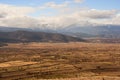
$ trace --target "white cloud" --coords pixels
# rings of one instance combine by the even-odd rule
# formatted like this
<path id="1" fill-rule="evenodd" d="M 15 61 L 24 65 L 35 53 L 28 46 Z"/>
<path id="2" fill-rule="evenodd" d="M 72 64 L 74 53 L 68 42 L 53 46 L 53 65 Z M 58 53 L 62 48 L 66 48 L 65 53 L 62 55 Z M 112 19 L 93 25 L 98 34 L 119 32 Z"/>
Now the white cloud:
<path id="1" fill-rule="evenodd" d="M 31 7 L 22 7 L 9 5 L 4 4 L 0 4 L 0 14 L 1 14 L 5 15 L 6 13 L 6 17 L 10 17 L 19 16 L 24 16 L 35 11 L 35 9 Z"/>
<path id="2" fill-rule="evenodd" d="M 84 1 L 85 0 L 74 0 L 75 3 L 80 3 Z"/>
<path id="3" fill-rule="evenodd" d="M 19 17 L 15 16 L 17 17 L 11 17 L 4 19 L 1 21 L 3 24 L 3 26 L 18 27 L 26 28 L 29 27 L 33 27 L 37 26 L 38 20 L 31 17 L 26 17 L 28 16 L 24 17 L 26 16 L 21 17 L 23 16 Z"/>
<path id="4" fill-rule="evenodd" d="M 66 1 L 60 4 L 53 2 L 48 2 L 44 4 L 43 5 L 38 7 L 38 9 L 42 10 L 50 8 L 55 9 L 63 9 L 67 7 L 68 7 L 71 2 L 72 1 Z"/>
<path id="5" fill-rule="evenodd" d="M 74 9 L 76 8 L 72 8 L 68 5 L 71 3 L 67 2 L 61 4 L 57 4 L 54 2 L 50 2 L 43 5 L 44 6 L 32 7 L 24 7 L 8 5 L 4 4 L 0 4 L 0 26 L 4 26 L 21 27 L 41 27 L 54 28 L 54 29 L 63 27 L 67 27 L 71 25 L 73 25 L 86 26 L 90 24 L 91 25 L 96 25 L 109 24 L 113 24 L 115 25 L 120 24 L 120 14 L 119 16 L 120 11 L 114 10 L 98 10 L 92 9 L 80 8 Z M 37 11 L 41 11 L 41 9 L 44 9 L 49 8 L 49 7 L 54 9 L 57 11 L 55 12 L 60 11 L 58 15 L 54 16 L 45 16 L 33 17 L 28 15 L 28 14 L 33 13 Z M 60 12 L 63 11 L 63 13 Z"/>
<path id="6" fill-rule="evenodd" d="M 69 3 L 67 2 L 65 2 L 61 4 L 57 4 L 54 2 L 49 2 L 44 5 L 44 6 L 48 8 L 62 8 L 67 7 Z"/>
<path id="7" fill-rule="evenodd" d="M 6 13 L 2 12 L 0 12 L 0 18 L 4 18 L 8 15 Z"/>
<path id="8" fill-rule="evenodd" d="M 116 16 L 118 12 L 117 10 L 97 10 L 93 9 L 89 9 L 87 10 L 83 10 L 76 13 L 79 15 L 79 16 L 88 18 L 93 19 L 104 19 L 111 18 Z"/>

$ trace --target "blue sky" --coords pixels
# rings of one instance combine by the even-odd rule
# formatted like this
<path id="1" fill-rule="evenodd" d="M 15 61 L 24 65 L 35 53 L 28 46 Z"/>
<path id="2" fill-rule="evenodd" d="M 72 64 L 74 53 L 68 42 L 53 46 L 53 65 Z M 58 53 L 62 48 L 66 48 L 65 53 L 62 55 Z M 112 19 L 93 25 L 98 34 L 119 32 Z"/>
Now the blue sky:
<path id="1" fill-rule="evenodd" d="M 74 0 L 1 0 L 0 1 L 1 4 L 5 4 L 17 6 L 27 6 L 32 7 L 45 6 L 43 5 L 50 2 L 54 2 L 56 4 L 64 4 L 65 2 L 66 1 L 71 1 L 71 2 L 68 6 L 72 8 L 74 8 L 76 6 L 81 8 L 82 7 L 94 9 L 103 10 L 113 10 L 114 9 L 119 10 L 120 8 L 120 4 L 119 6 L 120 0 L 83 0 L 82 3 L 74 3 Z M 51 16 L 56 15 L 57 11 L 53 10 L 55 9 L 48 8 L 40 11 L 35 12 L 37 13 L 30 13 L 29 15 L 33 16 L 37 16 L 45 14 L 43 15 L 46 15 Z M 52 14 L 53 13 L 55 14 Z"/>
<path id="2" fill-rule="evenodd" d="M 90 8 L 99 9 L 120 9 L 120 0 L 83 0 L 85 1 L 81 4 L 78 5 L 85 6 Z M 48 2 L 54 2 L 59 4 L 64 3 L 65 0 L 0 0 L 0 3 L 5 4 L 7 4 L 19 6 L 40 6 Z M 66 0 L 69 1 L 71 0 Z"/>
<path id="3" fill-rule="evenodd" d="M 56 3 L 61 3 L 64 2 L 65 0 L 0 0 L 0 3 L 4 3 L 4 4 L 19 5 L 19 6 L 31 6 L 31 4 L 34 4 L 34 6 L 39 6 L 44 4 L 48 2 L 56 2 Z M 33 5 L 32 5 L 33 6 Z"/>
<path id="4" fill-rule="evenodd" d="M 103 9 L 120 9 L 120 0 L 86 0 L 85 2 L 86 6 L 88 6 L 90 8 Z"/>

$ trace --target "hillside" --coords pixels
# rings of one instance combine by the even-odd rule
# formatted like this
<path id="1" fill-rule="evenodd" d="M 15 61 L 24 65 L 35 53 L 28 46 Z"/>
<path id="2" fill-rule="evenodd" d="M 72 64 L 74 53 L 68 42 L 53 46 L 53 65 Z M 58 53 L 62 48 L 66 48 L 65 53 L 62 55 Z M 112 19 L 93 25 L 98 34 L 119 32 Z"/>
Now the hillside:
<path id="1" fill-rule="evenodd" d="M 51 33 L 41 32 L 37 32 L 23 31 L 14 31 L 12 32 L 0 32 L 0 42 L 72 42 L 70 41 L 74 42 L 81 41 L 85 41 L 85 40 L 78 38 L 73 37 L 60 34 L 56 33 Z"/>

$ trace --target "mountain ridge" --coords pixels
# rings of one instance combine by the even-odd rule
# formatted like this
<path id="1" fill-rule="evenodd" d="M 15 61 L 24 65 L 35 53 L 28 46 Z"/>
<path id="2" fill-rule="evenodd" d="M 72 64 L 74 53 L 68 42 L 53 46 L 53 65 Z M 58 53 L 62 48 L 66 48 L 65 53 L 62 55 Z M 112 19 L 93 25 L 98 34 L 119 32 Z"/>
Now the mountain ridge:
<path id="1" fill-rule="evenodd" d="M 71 26 L 59 28 L 55 30 L 51 28 L 51 29 L 49 28 L 48 30 L 46 27 L 40 28 L 42 27 L 39 27 L 35 28 L 37 27 L 29 28 L 20 28 L 6 27 L 0 27 L 0 31 L 5 32 L 10 32 L 20 30 L 30 31 L 37 32 L 44 32 L 55 33 L 59 33 L 64 35 L 68 35 L 69 36 L 81 38 L 81 37 L 84 38 L 94 37 L 105 38 L 120 38 L 120 35 L 117 34 L 120 34 L 120 25 L 108 25 L 94 26 L 90 26 L 82 27 L 75 25 L 71 25 Z"/>
<path id="2" fill-rule="evenodd" d="M 15 31 L 11 32 L 0 32 L 0 42 L 80 42 L 80 41 L 84 42 L 86 40 L 79 38 L 74 37 L 63 35 L 64 34 L 54 33 L 40 32 L 26 31 Z"/>

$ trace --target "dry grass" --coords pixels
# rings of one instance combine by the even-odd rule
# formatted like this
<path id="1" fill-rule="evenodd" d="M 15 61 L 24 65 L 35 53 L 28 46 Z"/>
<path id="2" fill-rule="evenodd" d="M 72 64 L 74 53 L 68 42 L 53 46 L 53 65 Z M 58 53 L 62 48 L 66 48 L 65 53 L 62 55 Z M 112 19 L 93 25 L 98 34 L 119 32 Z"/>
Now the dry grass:
<path id="1" fill-rule="evenodd" d="M 28 79 L 31 80 L 120 80 L 120 77 L 115 77 L 103 76 L 95 76 L 97 77 L 93 76 L 95 77 L 85 77 L 73 78 L 69 78 L 61 79 L 63 78 L 59 79 L 38 79 L 32 78 L 34 79 Z"/>
<path id="2" fill-rule="evenodd" d="M 38 80 L 41 79 L 52 79 L 52 80 L 57 78 L 61 80 L 63 79 L 61 78 L 67 78 L 69 80 L 96 80 L 98 79 L 103 80 L 103 77 L 106 79 L 104 80 L 120 80 L 119 78 L 120 74 L 120 44 L 115 44 L 95 43 L 76 43 L 78 42 L 72 43 L 73 42 L 69 43 L 26 43 L 12 44 L 12 43 L 7 46 L 0 48 L 0 66 L 2 66 L 0 69 L 0 74 L 2 78 L 0 78 L 0 80 L 3 79 L 3 80 L 6 78 L 9 80 L 15 79 L 22 80 L 19 78 L 26 79 L 31 78 L 31 80 L 38 78 Z M 79 78 L 74 78 L 74 77 L 78 77 Z M 18 66 L 13 66 L 16 65 Z M 108 76 L 106 77 L 103 76 Z"/>
<path id="3" fill-rule="evenodd" d="M 0 63 L 0 68 L 9 67 L 19 66 L 30 65 L 30 64 L 33 65 L 37 63 L 38 62 L 30 62 L 18 61 L 10 61 L 8 62 Z"/>
<path id="4" fill-rule="evenodd" d="M 85 47 L 88 48 L 86 47 L 91 48 L 89 47 L 97 49 L 98 48 L 109 48 L 116 47 L 120 47 L 120 44 L 119 46 L 120 43 L 115 44 L 116 43 L 108 43 L 110 44 L 104 43 L 89 43 L 77 42 L 63 43 L 38 43 L 32 42 L 34 43 L 17 43 L 19 44 L 13 43 L 9 43 L 7 47 L 6 45 L 5 48 L 27 48 L 31 49 L 29 48 L 34 49 L 35 49 L 39 48 L 37 49 L 41 48 L 45 49 L 46 48 L 81 48 Z"/>

